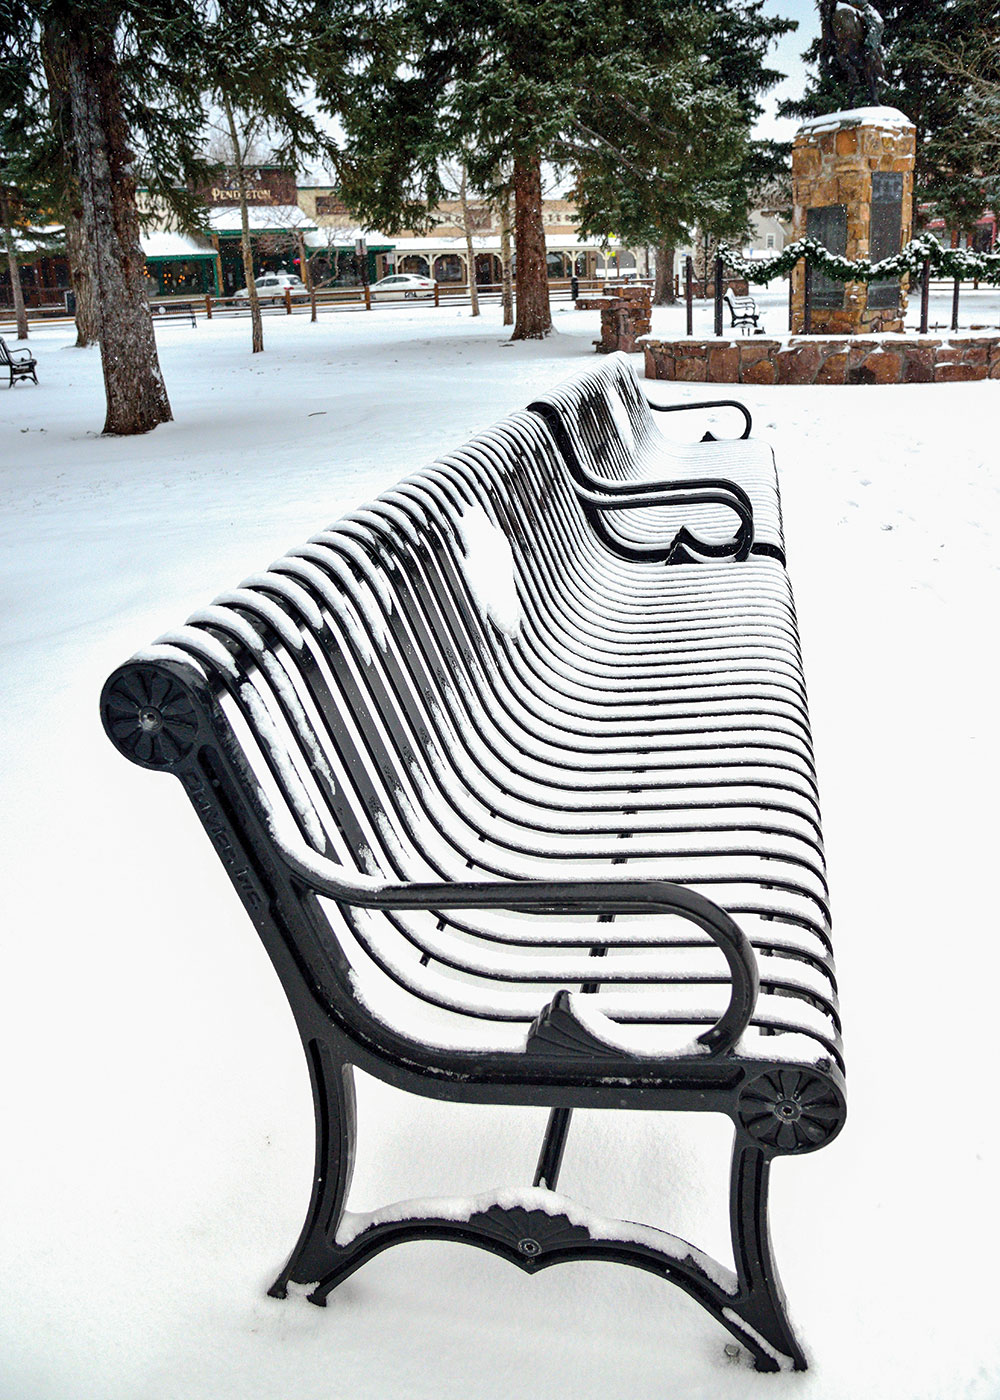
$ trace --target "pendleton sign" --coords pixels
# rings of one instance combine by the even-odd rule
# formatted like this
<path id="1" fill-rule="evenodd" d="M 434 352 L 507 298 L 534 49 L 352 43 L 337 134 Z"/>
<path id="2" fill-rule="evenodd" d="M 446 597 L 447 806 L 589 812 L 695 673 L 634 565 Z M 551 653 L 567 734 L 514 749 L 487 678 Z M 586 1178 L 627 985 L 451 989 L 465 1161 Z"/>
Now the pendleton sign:
<path id="1" fill-rule="evenodd" d="M 297 196 L 296 178 L 293 171 L 278 166 L 248 166 L 245 170 L 247 204 L 263 206 L 295 205 Z M 239 202 L 235 171 L 231 167 L 219 171 L 210 183 L 197 192 L 203 203 L 209 206 L 236 206 Z"/>

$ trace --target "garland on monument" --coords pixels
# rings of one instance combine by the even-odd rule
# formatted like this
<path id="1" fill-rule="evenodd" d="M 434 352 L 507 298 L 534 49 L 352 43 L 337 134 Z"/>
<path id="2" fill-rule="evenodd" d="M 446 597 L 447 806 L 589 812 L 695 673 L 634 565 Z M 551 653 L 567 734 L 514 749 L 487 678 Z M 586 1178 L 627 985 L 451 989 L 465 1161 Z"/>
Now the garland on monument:
<path id="1" fill-rule="evenodd" d="M 897 254 L 873 264 L 867 259 L 851 260 L 831 253 L 814 239 L 806 237 L 789 244 L 778 256 L 766 259 L 747 259 L 725 246 L 719 250 L 725 264 L 733 274 L 755 284 L 764 284 L 789 272 L 802 258 L 833 280 L 843 282 L 869 282 L 899 278 L 905 274 L 920 275 L 927 262 L 934 277 L 961 280 L 977 280 L 995 285 L 1000 284 L 1000 254 L 979 253 L 967 249 L 945 248 L 932 235 L 920 235 Z"/>

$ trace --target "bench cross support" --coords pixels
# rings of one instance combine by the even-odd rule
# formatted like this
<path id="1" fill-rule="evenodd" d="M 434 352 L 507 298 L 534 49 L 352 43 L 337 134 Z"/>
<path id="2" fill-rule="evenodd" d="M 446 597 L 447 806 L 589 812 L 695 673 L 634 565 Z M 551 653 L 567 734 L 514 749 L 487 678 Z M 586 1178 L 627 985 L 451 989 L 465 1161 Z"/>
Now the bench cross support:
<path id="1" fill-rule="evenodd" d="M 269 1293 L 284 1298 L 290 1282 L 310 1286 L 309 1301 L 324 1307 L 330 1293 L 360 1267 L 387 1248 L 411 1240 L 445 1240 L 480 1246 L 532 1274 L 561 1262 L 599 1259 L 641 1268 L 679 1286 L 706 1309 L 748 1350 L 758 1371 L 805 1369 L 806 1360 L 786 1318 L 784 1296 L 773 1259 L 767 1220 L 767 1191 L 771 1153 L 737 1127 L 732 1159 L 730 1213 L 736 1275 L 684 1240 L 657 1228 L 595 1217 L 554 1192 L 572 1111 L 563 1107 L 552 1108 L 532 1189 L 494 1192 L 462 1202 L 443 1199 L 401 1204 L 358 1216 L 345 1210 L 355 1158 L 356 1114 L 353 1071 L 324 1040 L 305 1038 L 316 1109 L 316 1165 L 312 1197 L 299 1241 Z"/>

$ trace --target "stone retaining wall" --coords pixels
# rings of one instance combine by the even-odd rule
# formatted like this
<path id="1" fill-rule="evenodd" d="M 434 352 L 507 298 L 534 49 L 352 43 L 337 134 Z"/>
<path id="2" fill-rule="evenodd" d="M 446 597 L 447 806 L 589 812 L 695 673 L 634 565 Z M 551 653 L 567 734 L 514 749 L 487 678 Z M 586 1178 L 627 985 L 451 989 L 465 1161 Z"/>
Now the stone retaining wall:
<path id="1" fill-rule="evenodd" d="M 1000 379 L 1000 336 L 941 339 L 921 337 L 880 340 L 869 337 L 793 337 L 785 342 L 760 336 L 724 339 L 665 341 L 646 336 L 640 343 L 645 355 L 646 378 L 698 382 L 762 384 L 869 384 L 946 382 Z"/>

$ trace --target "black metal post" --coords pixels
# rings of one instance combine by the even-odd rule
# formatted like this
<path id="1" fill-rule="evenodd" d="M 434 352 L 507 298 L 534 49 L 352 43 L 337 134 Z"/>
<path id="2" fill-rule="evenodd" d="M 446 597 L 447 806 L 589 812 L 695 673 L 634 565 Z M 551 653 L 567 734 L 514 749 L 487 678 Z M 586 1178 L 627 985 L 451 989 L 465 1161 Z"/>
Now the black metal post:
<path id="1" fill-rule="evenodd" d="M 724 268 L 722 256 L 717 254 L 715 260 L 714 287 L 714 333 L 717 337 L 721 337 L 723 333 L 723 288 Z"/>
<path id="2" fill-rule="evenodd" d="M 953 286 L 951 330 L 956 331 L 959 326 L 959 307 L 960 285 L 960 279 L 956 277 Z"/>
<path id="3" fill-rule="evenodd" d="M 685 262 L 685 289 L 686 311 L 686 333 L 690 338 L 693 334 L 693 259 L 691 255 L 687 255 Z"/>
<path id="4" fill-rule="evenodd" d="M 572 1109 L 557 1107 L 551 1110 L 537 1166 L 533 1184 L 554 1191 L 556 1187 L 572 1113 Z"/>
<path id="5" fill-rule="evenodd" d="M 921 289 L 920 334 L 926 334 L 928 329 L 929 295 L 930 267 L 930 259 L 925 259 L 923 266 L 921 281 Z"/>
<path id="6" fill-rule="evenodd" d="M 791 333 L 793 329 L 794 280 L 794 270 L 790 270 L 788 278 L 789 285 L 788 300 L 788 329 Z"/>
<path id="7" fill-rule="evenodd" d="M 811 283 L 811 265 L 808 259 L 804 259 L 804 299 L 803 334 L 811 334 L 812 328 Z"/>

